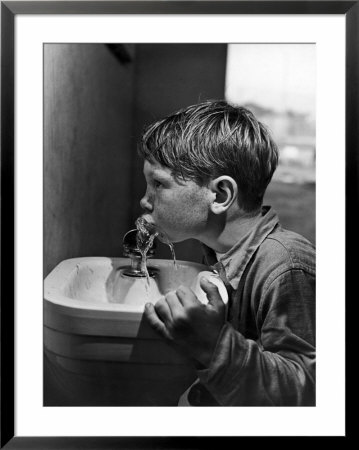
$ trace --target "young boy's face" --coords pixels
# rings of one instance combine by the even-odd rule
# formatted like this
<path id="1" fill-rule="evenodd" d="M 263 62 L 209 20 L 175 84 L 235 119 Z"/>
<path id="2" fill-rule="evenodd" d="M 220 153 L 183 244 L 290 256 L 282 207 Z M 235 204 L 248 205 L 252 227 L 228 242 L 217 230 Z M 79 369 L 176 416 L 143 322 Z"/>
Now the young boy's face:
<path id="1" fill-rule="evenodd" d="M 177 242 L 192 238 L 200 239 L 207 231 L 208 218 L 212 196 L 211 191 L 206 187 L 202 187 L 192 181 L 177 181 L 173 176 L 170 169 L 153 160 L 149 161 L 145 159 L 144 166 L 144 174 L 147 184 L 146 194 L 141 201 L 141 205 L 145 212 L 144 217 L 158 228 L 160 232 L 164 232 L 171 242 Z"/>

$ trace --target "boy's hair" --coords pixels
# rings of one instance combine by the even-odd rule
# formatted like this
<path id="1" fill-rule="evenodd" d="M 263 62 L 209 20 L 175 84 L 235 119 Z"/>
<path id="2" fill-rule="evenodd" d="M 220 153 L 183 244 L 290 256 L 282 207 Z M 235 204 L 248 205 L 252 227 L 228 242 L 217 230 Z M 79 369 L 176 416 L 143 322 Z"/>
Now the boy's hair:
<path id="1" fill-rule="evenodd" d="M 239 207 L 248 212 L 255 211 L 261 206 L 264 194 L 278 163 L 278 152 L 277 147 L 265 126 L 257 120 L 249 110 L 243 107 L 231 105 L 224 101 L 207 101 L 180 110 L 149 126 L 144 132 L 139 150 L 141 155 L 146 159 L 153 159 L 172 170 L 172 174 L 179 179 L 196 181 L 199 185 L 207 185 L 209 181 L 222 175 L 229 175 L 236 181 L 239 191 Z"/>

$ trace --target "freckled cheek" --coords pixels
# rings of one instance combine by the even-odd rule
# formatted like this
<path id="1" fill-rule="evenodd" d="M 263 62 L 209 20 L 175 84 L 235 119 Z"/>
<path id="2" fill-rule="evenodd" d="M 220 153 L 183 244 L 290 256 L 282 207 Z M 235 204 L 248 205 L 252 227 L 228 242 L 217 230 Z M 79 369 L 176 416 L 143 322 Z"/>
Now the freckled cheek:
<path id="1" fill-rule="evenodd" d="M 176 201 L 172 198 L 167 198 L 163 196 L 158 195 L 153 199 L 154 203 L 153 217 L 162 225 L 176 224 L 177 221 L 181 214 L 180 212 L 182 208 L 181 204 Z"/>
<path id="2" fill-rule="evenodd" d="M 158 217 L 165 226 L 165 224 L 174 230 L 180 230 L 184 227 L 192 226 L 199 223 L 197 222 L 202 219 L 205 212 L 204 206 L 198 197 L 189 193 L 184 193 L 186 194 L 178 195 L 167 202 L 160 203 L 158 204 L 157 213 Z"/>

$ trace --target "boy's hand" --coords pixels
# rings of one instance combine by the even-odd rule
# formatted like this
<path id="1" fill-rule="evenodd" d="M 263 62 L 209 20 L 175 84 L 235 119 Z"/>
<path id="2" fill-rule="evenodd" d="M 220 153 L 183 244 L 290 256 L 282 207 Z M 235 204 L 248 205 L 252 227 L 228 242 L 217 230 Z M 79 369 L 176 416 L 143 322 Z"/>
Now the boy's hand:
<path id="1" fill-rule="evenodd" d="M 174 292 L 169 293 L 155 304 L 147 303 L 145 309 L 145 316 L 148 320 L 151 326 L 165 338 L 177 345 L 190 356 L 206 367 L 209 366 L 221 329 L 225 321 L 225 313 L 226 307 L 220 296 L 217 286 L 206 279 L 202 278 L 200 283 L 201 287 L 205 292 L 209 301 L 207 305 L 201 303 L 191 289 L 181 286 Z"/>

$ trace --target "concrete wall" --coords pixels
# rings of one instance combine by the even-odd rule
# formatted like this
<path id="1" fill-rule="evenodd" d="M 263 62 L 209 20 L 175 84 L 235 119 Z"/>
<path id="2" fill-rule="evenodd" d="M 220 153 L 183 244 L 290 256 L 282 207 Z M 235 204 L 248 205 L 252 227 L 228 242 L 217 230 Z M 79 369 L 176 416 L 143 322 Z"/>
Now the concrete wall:
<path id="1" fill-rule="evenodd" d="M 226 45 L 200 44 L 156 44 L 126 45 L 133 61 L 124 63 L 117 59 L 104 44 L 46 44 L 44 51 L 45 60 L 44 79 L 44 256 L 44 277 L 62 260 L 80 256 L 122 256 L 122 236 L 134 226 L 134 221 L 141 213 L 139 202 L 145 190 L 141 161 L 136 154 L 136 147 L 144 125 L 162 117 L 179 108 L 210 98 L 223 98 L 225 77 Z M 176 245 L 176 258 L 195 261 L 201 261 L 201 253 L 197 243 L 189 242 Z M 159 244 L 157 257 L 171 258 L 168 247 Z"/>
<path id="2" fill-rule="evenodd" d="M 121 64 L 104 44 L 46 44 L 44 50 L 45 63 L 44 68 L 44 213 L 44 276 L 63 259 L 80 256 L 120 256 L 122 252 L 122 236 L 128 230 L 131 207 L 130 177 L 132 162 L 132 144 L 133 75 L 134 63 Z"/>

